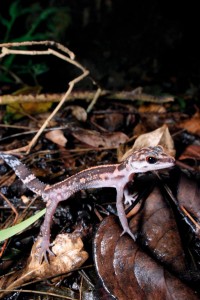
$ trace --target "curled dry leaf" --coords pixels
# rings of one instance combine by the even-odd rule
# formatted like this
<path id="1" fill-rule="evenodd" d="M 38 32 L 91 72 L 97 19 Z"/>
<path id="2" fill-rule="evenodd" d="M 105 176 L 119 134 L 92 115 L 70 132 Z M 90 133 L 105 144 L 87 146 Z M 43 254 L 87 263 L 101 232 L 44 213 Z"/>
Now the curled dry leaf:
<path id="1" fill-rule="evenodd" d="M 85 262 L 88 257 L 88 253 L 83 250 L 83 244 L 81 238 L 76 235 L 77 234 L 59 234 L 56 238 L 52 247 L 52 251 L 56 256 L 49 256 L 49 263 L 44 261 L 42 264 L 39 263 L 38 258 L 38 249 L 37 247 L 40 243 L 39 239 L 32 249 L 30 260 L 30 262 L 26 269 L 29 273 L 31 269 L 34 270 L 35 278 L 40 279 L 62 273 L 67 273 L 81 266 Z"/>
<path id="2" fill-rule="evenodd" d="M 116 219 L 112 217 L 106 217 L 99 227 L 95 239 L 94 245 L 95 263 L 100 277 L 107 290 L 115 297 L 121 300 L 133 300 L 153 299 L 157 300 L 170 299 L 195 300 L 199 298 L 192 289 L 187 286 L 144 252 L 133 240 L 126 235 L 120 237 L 121 231 L 121 227 L 116 223 Z"/>
<path id="3" fill-rule="evenodd" d="M 39 239 L 33 246 L 31 254 L 26 267 L 22 270 L 11 275 L 5 282 L 5 277 L 0 283 L 0 287 L 4 286 L 2 287 L 6 290 L 5 294 L 9 292 L 9 290 L 15 289 L 19 287 L 24 283 L 38 279 L 44 279 L 47 277 L 52 277 L 64 273 L 68 273 L 79 267 L 87 260 L 88 256 L 87 252 L 83 250 L 83 244 L 81 238 L 75 234 L 62 234 L 58 235 L 54 242 L 54 247 L 53 245 L 52 250 L 55 256 L 49 256 L 49 263 L 45 261 L 40 265 L 37 254 L 38 250 L 37 246 L 39 245 L 40 241 Z"/>
<path id="4" fill-rule="evenodd" d="M 87 113 L 85 109 L 83 107 L 75 105 L 71 105 L 66 108 L 71 110 L 71 114 L 79 121 L 84 122 L 87 120 Z"/>
<path id="5" fill-rule="evenodd" d="M 127 157 L 131 154 L 131 152 L 142 148 L 144 147 L 155 146 L 160 145 L 164 147 L 165 151 L 169 154 L 173 156 L 175 155 L 174 145 L 173 140 L 169 132 L 168 126 L 164 124 L 163 126 L 153 131 L 140 135 L 136 140 L 132 148 L 126 152 L 123 156 L 121 160 L 125 159 Z"/>
<path id="6" fill-rule="evenodd" d="M 55 129 L 57 130 L 53 130 L 46 133 L 45 136 L 47 139 L 60 146 L 66 147 L 65 146 L 67 142 L 67 140 L 65 136 L 64 135 L 63 131 L 59 129 Z"/>
<path id="7" fill-rule="evenodd" d="M 121 132 L 107 133 L 104 132 L 100 133 L 96 131 L 92 130 L 88 130 L 80 128 L 78 128 L 72 132 L 72 135 L 79 140 L 84 143 L 91 146 L 96 148 L 100 147 L 111 148 L 116 148 L 121 144 L 123 144 L 129 140 L 128 136 Z"/>

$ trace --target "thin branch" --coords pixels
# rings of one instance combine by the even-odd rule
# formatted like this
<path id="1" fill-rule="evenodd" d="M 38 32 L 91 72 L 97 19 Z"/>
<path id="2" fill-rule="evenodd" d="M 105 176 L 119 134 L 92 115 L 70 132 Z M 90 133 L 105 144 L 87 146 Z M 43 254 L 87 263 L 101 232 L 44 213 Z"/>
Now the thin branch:
<path id="1" fill-rule="evenodd" d="M 51 41 L 47 40 L 45 41 L 32 41 L 18 42 L 4 43 L 0 44 L 0 47 L 8 47 L 6 48 L 15 47 L 30 46 L 41 45 L 53 47 L 53 46 L 62 51 L 65 53 L 67 53 L 71 59 L 72 60 L 76 59 L 75 58 L 75 54 L 66 47 L 63 45 L 54 41 Z"/>
<path id="2" fill-rule="evenodd" d="M 175 99 L 171 96 L 155 96 L 144 93 L 143 92 L 139 93 L 134 93 L 135 90 L 129 92 L 125 91 L 116 91 L 102 90 L 98 87 L 97 91 L 72 91 L 68 97 L 68 101 L 80 100 L 84 100 L 86 102 L 91 102 L 86 111 L 91 111 L 91 109 L 96 102 L 97 97 L 106 97 L 106 99 L 111 100 L 115 99 L 120 101 L 127 100 L 133 101 L 138 100 L 151 103 L 156 103 L 161 104 L 171 102 Z M 55 93 L 51 94 L 46 93 L 44 94 L 29 94 L 23 95 L 25 94 L 17 95 L 0 95 L 0 105 L 4 105 L 11 104 L 17 102 L 17 103 L 42 102 L 58 102 L 64 95 L 63 93 L 59 94 Z"/>
<path id="3" fill-rule="evenodd" d="M 89 113 L 92 109 L 96 103 L 101 94 L 102 91 L 101 88 L 98 88 L 91 103 L 90 104 L 87 109 L 87 113 Z"/>

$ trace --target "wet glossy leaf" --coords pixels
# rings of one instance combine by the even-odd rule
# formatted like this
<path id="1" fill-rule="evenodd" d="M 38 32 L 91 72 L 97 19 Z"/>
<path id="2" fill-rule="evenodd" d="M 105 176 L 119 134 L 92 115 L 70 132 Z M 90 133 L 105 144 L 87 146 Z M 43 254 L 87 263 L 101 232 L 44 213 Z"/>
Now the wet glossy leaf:
<path id="1" fill-rule="evenodd" d="M 153 299 L 157 300 L 166 299 L 183 299 L 188 300 L 199 299 L 195 294 L 193 290 L 188 287 L 177 278 L 171 274 L 159 263 L 154 260 L 139 247 L 140 246 L 127 236 L 120 236 L 121 230 L 120 226 L 117 223 L 115 218 L 111 217 L 107 217 L 101 224 L 97 232 L 94 245 L 95 251 L 95 262 L 100 277 L 105 287 L 109 290 L 111 294 L 121 300 L 132 300 Z"/>
<path id="2" fill-rule="evenodd" d="M 198 185 L 195 181 L 188 178 L 183 174 L 182 174 L 179 182 L 178 189 L 177 197 L 179 204 L 179 206 L 184 206 L 189 213 L 190 213 L 200 221 L 200 189 Z"/>
<path id="3" fill-rule="evenodd" d="M 150 251 L 154 258 L 167 266 L 172 270 L 178 272 L 182 272 L 186 269 L 185 262 L 185 257 L 184 252 L 182 248 L 182 244 L 178 229 L 173 211 L 169 206 L 167 202 L 163 197 L 162 194 L 158 188 L 155 188 L 145 201 L 144 206 L 141 212 L 131 219 L 130 224 L 130 228 L 135 232 L 139 232 L 140 240 L 147 250 Z"/>

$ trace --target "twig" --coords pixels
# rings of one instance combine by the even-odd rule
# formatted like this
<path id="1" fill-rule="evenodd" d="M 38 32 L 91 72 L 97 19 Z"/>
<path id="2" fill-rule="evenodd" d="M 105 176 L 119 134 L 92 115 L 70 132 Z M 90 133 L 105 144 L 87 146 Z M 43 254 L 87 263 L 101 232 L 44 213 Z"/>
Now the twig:
<path id="1" fill-rule="evenodd" d="M 181 205 L 180 207 L 181 209 L 184 213 L 196 227 L 197 230 L 200 230 L 200 226 L 194 219 L 191 215 L 186 209 L 185 207 Z"/>
<path id="2" fill-rule="evenodd" d="M 4 43 L 0 44 L 0 47 L 8 47 L 6 48 L 15 47 L 29 46 L 38 45 L 43 45 L 52 47 L 54 46 L 58 49 L 64 52 L 65 53 L 67 53 L 72 60 L 75 59 L 75 56 L 73 52 L 68 49 L 68 48 L 61 44 L 54 41 L 51 41 L 47 40 L 45 41 L 28 41 L 22 42 Z M 0 56 L 1 58 L 1 54 Z"/>
<path id="3" fill-rule="evenodd" d="M 101 90 L 99 87 L 97 91 L 72 91 L 68 97 L 68 101 L 80 100 L 84 100 L 86 102 L 91 102 L 86 111 L 91 111 L 90 106 L 93 106 L 93 103 L 96 102 L 96 98 L 101 97 L 105 97 L 110 100 L 128 100 L 132 101 L 139 100 L 144 102 L 157 103 L 161 104 L 171 102 L 174 100 L 173 96 L 158 96 L 158 97 L 141 92 L 142 93 L 133 93 L 136 90 L 137 92 L 138 88 L 129 92 L 125 91 L 117 91 Z M 33 103 L 40 102 L 58 102 L 65 94 L 54 94 L 42 93 L 40 94 L 29 94 L 23 95 L 25 94 L 13 95 L 0 95 L 0 105 L 5 105 L 15 103 L 15 102 L 20 103 L 35 102 Z"/>
<path id="4" fill-rule="evenodd" d="M 16 289 L 10 289 L 8 290 L 4 289 L 0 289 L 0 293 L 1 293 L 0 297 L 2 297 L 8 294 L 9 293 L 13 292 L 20 293 L 29 293 L 41 295 L 50 296 L 63 299 L 74 300 L 78 300 L 80 299 L 74 298 L 67 296 L 62 295 L 48 292 L 44 291 L 45 292 L 41 291 L 32 290 Z"/>
<path id="5" fill-rule="evenodd" d="M 18 213 L 16 209 L 12 203 L 0 192 L 0 197 L 2 197 L 4 201 L 6 201 L 9 206 L 13 212 L 14 212 L 15 216 L 13 223 L 14 224 L 15 224 L 18 218 Z"/>
<path id="6" fill-rule="evenodd" d="M 88 107 L 87 109 L 87 113 L 89 113 L 92 109 L 95 104 L 96 104 L 97 100 L 100 96 L 102 90 L 100 89 L 102 88 L 98 88 L 92 101 Z"/>

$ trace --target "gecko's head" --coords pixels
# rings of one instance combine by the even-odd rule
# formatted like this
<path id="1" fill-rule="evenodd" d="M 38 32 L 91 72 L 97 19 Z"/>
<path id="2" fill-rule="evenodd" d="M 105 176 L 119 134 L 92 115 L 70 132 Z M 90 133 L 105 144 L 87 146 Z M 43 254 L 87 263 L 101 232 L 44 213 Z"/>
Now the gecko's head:
<path id="1" fill-rule="evenodd" d="M 169 155 L 165 153 L 162 147 L 160 146 L 155 146 L 157 147 L 153 147 L 143 148 L 135 152 L 127 158 L 128 162 L 128 164 L 133 170 L 134 173 L 140 173 L 162 169 L 168 168 L 174 166 L 175 164 L 175 159 Z"/>

